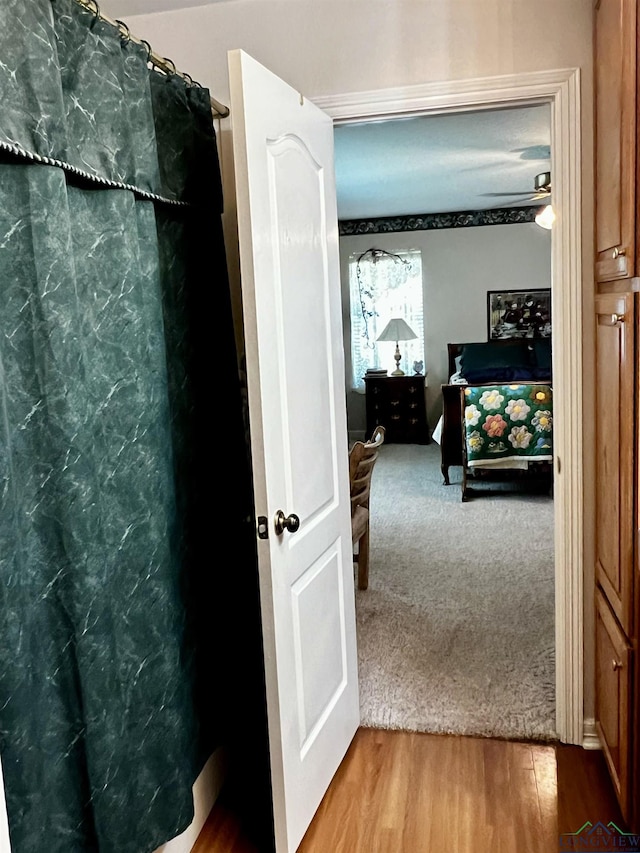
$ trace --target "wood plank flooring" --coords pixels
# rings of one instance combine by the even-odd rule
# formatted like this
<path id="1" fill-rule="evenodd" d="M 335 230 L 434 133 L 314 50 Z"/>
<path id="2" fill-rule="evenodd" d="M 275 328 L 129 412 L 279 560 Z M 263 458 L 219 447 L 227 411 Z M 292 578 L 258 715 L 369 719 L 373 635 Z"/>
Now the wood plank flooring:
<path id="1" fill-rule="evenodd" d="M 601 754 L 575 747 L 367 729 L 359 729 L 297 853 L 434 853 L 439 850 L 454 853 L 554 853 L 559 850 L 559 833 L 577 831 L 587 820 L 624 825 Z M 214 809 L 191 853 L 266 853 L 270 847 L 252 842 L 250 828 L 243 825 L 223 796 Z"/>

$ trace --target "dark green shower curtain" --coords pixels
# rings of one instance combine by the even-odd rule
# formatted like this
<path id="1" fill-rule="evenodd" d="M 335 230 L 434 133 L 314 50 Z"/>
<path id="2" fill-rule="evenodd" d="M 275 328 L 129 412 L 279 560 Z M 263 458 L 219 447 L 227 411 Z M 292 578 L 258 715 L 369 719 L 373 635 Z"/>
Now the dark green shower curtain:
<path id="1" fill-rule="evenodd" d="M 215 477 L 208 400 L 216 353 L 223 353 L 227 374 L 216 378 L 216 397 L 232 430 L 225 452 L 239 464 L 238 486 L 232 496 L 238 518 L 249 511 L 237 374 L 231 367 L 234 343 L 220 220 L 221 186 L 208 92 L 177 77 L 148 69 L 146 47 L 121 38 L 118 30 L 71 0 L 4 0 L 0 8 L 0 645 L 0 743 L 13 853 L 146 853 L 184 829 L 192 819 L 191 785 L 218 741 L 221 714 L 211 688 L 216 606 L 210 542 L 211 496 Z"/>

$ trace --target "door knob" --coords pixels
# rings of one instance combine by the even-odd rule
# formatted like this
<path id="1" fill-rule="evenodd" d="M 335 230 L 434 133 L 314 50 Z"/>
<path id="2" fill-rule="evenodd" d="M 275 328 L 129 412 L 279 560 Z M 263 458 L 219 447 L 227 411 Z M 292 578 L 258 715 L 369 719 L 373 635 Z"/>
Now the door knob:
<path id="1" fill-rule="evenodd" d="M 626 254 L 626 250 L 624 248 L 616 247 L 612 250 L 612 255 L 613 259 L 617 259 L 618 257 L 623 256 Z"/>
<path id="2" fill-rule="evenodd" d="M 618 671 L 616 670 L 622 669 L 623 665 L 621 661 L 617 661 L 616 659 L 612 660 L 612 667 L 613 671 Z"/>
<path id="3" fill-rule="evenodd" d="M 274 523 L 276 534 L 280 536 L 284 533 L 285 529 L 291 533 L 295 533 L 299 529 L 300 523 L 299 517 L 295 514 L 291 514 L 287 517 L 281 509 L 276 512 Z"/>

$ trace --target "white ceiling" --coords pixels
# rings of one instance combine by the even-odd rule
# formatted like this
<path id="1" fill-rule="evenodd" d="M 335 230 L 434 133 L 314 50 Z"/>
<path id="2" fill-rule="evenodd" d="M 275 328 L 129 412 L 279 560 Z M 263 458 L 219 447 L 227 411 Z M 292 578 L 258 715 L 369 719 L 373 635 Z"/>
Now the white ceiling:
<path id="1" fill-rule="evenodd" d="M 348 219 L 466 211 L 536 203 L 529 198 L 537 174 L 550 171 L 550 111 L 547 105 L 524 107 L 339 125 L 335 129 L 336 175 L 339 219 Z M 111 18 L 209 5 L 221 0 L 101 0 L 100 9 Z M 140 39 L 146 35 L 135 30 L 135 21 L 131 31 Z M 488 193 L 505 193 L 499 197 Z"/>
<path id="2" fill-rule="evenodd" d="M 532 199 L 536 174 L 550 171 L 550 111 L 547 105 L 540 106 L 417 117 L 397 120 L 339 125 L 335 129 L 336 171 L 339 218 L 346 219 L 466 211 L 536 203 Z"/>

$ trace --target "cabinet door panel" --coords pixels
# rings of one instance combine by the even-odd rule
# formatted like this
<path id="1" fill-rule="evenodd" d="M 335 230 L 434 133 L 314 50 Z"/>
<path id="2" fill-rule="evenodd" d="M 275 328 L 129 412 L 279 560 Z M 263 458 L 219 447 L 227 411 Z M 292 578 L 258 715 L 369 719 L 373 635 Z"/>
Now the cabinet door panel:
<path id="1" fill-rule="evenodd" d="M 623 815 L 629 820 L 629 777 L 630 731 L 629 727 L 630 711 L 630 665 L 631 651 L 624 635 L 617 624 L 602 593 L 597 589 L 596 596 L 596 700 L 597 728 Z"/>
<path id="2" fill-rule="evenodd" d="M 596 576 L 625 632 L 631 636 L 632 627 L 633 533 L 634 443 L 634 375 L 634 293 L 622 294 L 605 294 L 596 296 L 597 325 L 596 330 L 596 411 L 595 434 L 596 472 Z"/>
<path id="3" fill-rule="evenodd" d="M 601 0 L 596 6 L 595 19 L 595 77 L 596 99 L 595 115 L 596 137 L 596 279 L 602 281 L 632 277 L 635 273 L 635 190 L 636 100 L 636 0 Z"/>

